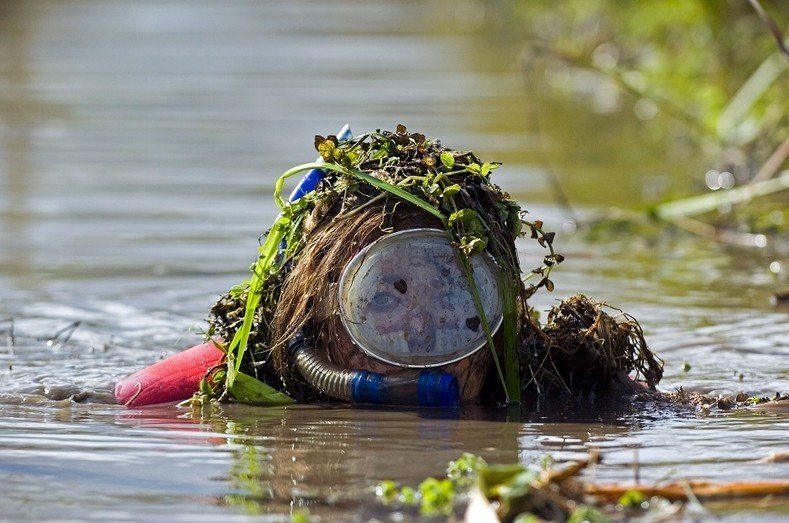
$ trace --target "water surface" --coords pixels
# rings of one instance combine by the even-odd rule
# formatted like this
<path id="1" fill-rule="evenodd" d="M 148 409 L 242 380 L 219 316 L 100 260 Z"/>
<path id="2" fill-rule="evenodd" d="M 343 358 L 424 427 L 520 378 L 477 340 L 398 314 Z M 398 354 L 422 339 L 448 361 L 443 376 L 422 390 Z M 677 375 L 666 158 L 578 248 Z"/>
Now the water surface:
<path id="1" fill-rule="evenodd" d="M 517 50 L 488 38 L 476 3 L 379 1 L 339 5 L 335 2 L 37 2 L 0 5 L 0 470 L 4 479 L 3 512 L 7 520 L 201 521 L 284 520 L 300 506 L 331 521 L 393 517 L 374 502 L 371 487 L 384 478 L 415 484 L 428 475 L 440 475 L 449 460 L 468 450 L 493 462 L 534 461 L 549 451 L 559 460 L 574 459 L 593 447 L 602 449 L 605 461 L 586 475 L 600 481 L 633 481 L 653 481 L 699 478 L 718 480 L 789 479 L 787 463 L 755 463 L 772 452 L 786 451 L 787 414 L 754 412 L 714 413 L 709 416 L 646 405 L 556 404 L 535 413 L 468 408 L 457 414 L 311 406 L 265 409 L 233 405 L 199 416 L 171 407 L 130 410 L 108 403 L 116 379 L 199 341 L 205 313 L 218 295 L 245 278 L 260 234 L 275 217 L 270 188 L 284 169 L 314 158 L 313 134 L 329 134 L 348 121 L 356 131 L 407 125 L 456 148 L 473 149 L 483 158 L 505 161 L 497 180 L 558 234 L 557 244 L 568 259 L 557 274 L 555 295 L 538 295 L 532 304 L 544 311 L 557 298 L 581 291 L 621 307 L 640 319 L 651 347 L 667 361 L 662 389 L 769 395 L 789 391 L 789 317 L 769 303 L 778 283 L 767 267 L 787 250 L 739 251 L 680 235 L 610 237 L 593 243 L 572 232 L 571 216 L 554 202 L 546 172 L 532 162 L 540 143 L 566 143 L 574 134 L 536 137 L 528 121 L 530 99 L 524 87 Z M 610 177 L 586 180 L 587 193 L 575 212 L 586 213 L 615 202 L 641 199 L 643 173 L 622 173 L 612 157 L 611 171 L 625 182 L 612 187 Z M 544 253 L 526 241 L 520 245 L 524 268 L 536 265 Z M 561 128 L 567 117 L 566 105 L 543 111 Z M 572 117 L 581 129 L 600 117 L 579 111 Z M 589 153 L 568 148 L 562 153 L 583 163 Z M 635 155 L 639 142 L 617 144 Z M 625 114 L 610 125 L 633 126 Z M 782 512 L 770 511 L 758 517 L 779 520 Z"/>

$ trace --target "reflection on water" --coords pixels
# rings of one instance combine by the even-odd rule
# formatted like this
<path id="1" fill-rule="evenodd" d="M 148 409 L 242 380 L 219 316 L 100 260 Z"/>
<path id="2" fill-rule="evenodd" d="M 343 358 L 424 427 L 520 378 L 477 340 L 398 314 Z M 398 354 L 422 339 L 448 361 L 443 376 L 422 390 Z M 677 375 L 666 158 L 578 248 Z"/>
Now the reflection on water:
<path id="1" fill-rule="evenodd" d="M 785 475 L 787 464 L 758 462 L 767 452 L 780 450 L 785 418 L 755 413 L 736 413 L 701 419 L 689 413 L 646 405 L 600 405 L 595 415 L 570 414 L 563 421 L 548 413 L 539 421 L 534 415 L 505 409 L 498 411 L 468 409 L 450 417 L 436 417 L 429 412 L 314 406 L 264 409 L 233 405 L 193 418 L 187 410 L 165 407 L 126 411 L 110 406 L 52 403 L 6 406 L 1 424 L 4 457 L 0 469 L 10 479 L 11 502 L 6 500 L 8 517 L 101 519 L 115 502 L 113 520 L 135 520 L 145 514 L 188 521 L 197 514 L 220 515 L 288 514 L 295 508 L 306 507 L 315 515 L 356 520 L 392 516 L 375 504 L 371 486 L 386 478 L 414 485 L 429 475 L 442 475 L 445 464 L 471 448 L 490 462 L 537 462 L 548 452 L 559 462 L 584 456 L 592 448 L 601 450 L 604 462 L 587 472 L 589 478 L 602 482 L 678 480 L 692 475 L 726 482 Z M 51 490 L 40 483 L 50 478 L 68 488 Z M 67 503 L 88 495 L 90 510 Z M 36 497 L 35 508 L 24 504 L 22 495 Z"/>
<path id="2" fill-rule="evenodd" d="M 516 51 L 485 37 L 474 2 L 282 2 L 261 3 L 167 2 L 7 2 L 0 5 L 0 321 L 0 463 L 4 480 L 3 512 L 10 520 L 253 520 L 255 512 L 280 517 L 302 506 L 331 520 L 391 516 L 374 504 L 370 486 L 386 477 L 411 484 L 437 474 L 464 450 L 479 453 L 491 462 L 532 461 L 546 453 L 568 460 L 595 446 L 603 451 L 604 463 L 587 474 L 603 481 L 632 480 L 635 461 L 642 481 L 669 478 L 753 479 L 789 476 L 788 464 L 755 464 L 754 459 L 785 448 L 786 414 L 729 413 L 705 418 L 652 405 L 610 404 L 601 401 L 542 403 L 527 411 L 469 409 L 448 419 L 423 412 L 304 406 L 277 410 L 230 406 L 191 420 L 189 412 L 169 407 L 129 411 L 107 403 L 116 379 L 198 340 L 203 318 L 214 298 L 245 277 L 260 232 L 273 218 L 269 187 L 288 166 L 313 158 L 312 135 L 334 131 L 347 121 L 358 131 L 403 123 L 458 148 L 473 148 L 481 157 L 504 161 L 498 182 L 526 201 L 532 215 L 555 227 L 566 261 L 556 275 L 558 297 L 582 291 L 628 310 L 641 320 L 650 343 L 668 362 L 663 387 L 754 394 L 786 393 L 789 318 L 770 304 L 769 255 L 721 251 L 717 246 L 683 238 L 625 238 L 590 244 L 560 229 L 568 217 L 557 205 L 533 203 L 550 195 L 542 171 L 528 162 L 536 141 L 527 120 L 531 103 L 540 103 L 541 118 L 551 129 L 570 128 L 562 143 L 596 121 L 548 96 L 533 102 L 524 90 Z M 592 176 L 583 183 L 600 199 L 613 192 L 606 179 Z M 543 255 L 527 242 L 521 245 L 524 266 L 535 266 Z M 76 320 L 81 323 L 68 340 L 53 335 Z M 556 296 L 538 294 L 533 305 L 544 311 Z"/>

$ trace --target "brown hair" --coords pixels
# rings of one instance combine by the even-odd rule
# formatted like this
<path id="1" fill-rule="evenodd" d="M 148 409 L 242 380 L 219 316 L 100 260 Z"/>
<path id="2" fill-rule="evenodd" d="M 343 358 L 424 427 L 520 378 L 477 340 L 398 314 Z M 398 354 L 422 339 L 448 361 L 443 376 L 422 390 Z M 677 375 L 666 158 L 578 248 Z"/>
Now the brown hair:
<path id="1" fill-rule="evenodd" d="M 421 210 L 395 198 L 384 198 L 379 201 L 344 212 L 335 204 L 326 217 L 319 217 L 315 220 L 320 222 L 314 229 L 306 231 L 303 250 L 283 281 L 280 297 L 271 325 L 272 339 L 270 347 L 274 368 L 283 381 L 287 389 L 299 399 L 315 394 L 314 390 L 306 386 L 293 366 L 293 358 L 287 349 L 288 341 L 300 330 L 317 341 L 319 350 L 328 351 L 329 344 L 340 342 L 342 325 L 337 315 L 338 307 L 338 284 L 343 270 L 349 261 L 366 246 L 388 233 L 420 227 L 444 228 L 440 221 Z M 308 219 L 305 229 L 311 226 Z"/>

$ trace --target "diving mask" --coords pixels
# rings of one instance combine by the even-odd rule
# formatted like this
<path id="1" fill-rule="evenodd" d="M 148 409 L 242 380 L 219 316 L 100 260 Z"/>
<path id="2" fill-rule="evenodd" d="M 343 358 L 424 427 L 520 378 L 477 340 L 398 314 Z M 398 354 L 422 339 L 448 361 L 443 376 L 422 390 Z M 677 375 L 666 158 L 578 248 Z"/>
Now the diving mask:
<path id="1" fill-rule="evenodd" d="M 474 353 L 486 344 L 487 338 L 465 274 L 447 231 L 423 228 L 405 230 L 387 235 L 367 246 L 348 263 L 341 277 L 339 288 L 340 317 L 345 328 L 356 345 L 367 354 L 381 361 L 403 367 L 423 368 L 440 366 L 460 360 Z M 497 266 L 490 255 L 483 253 L 469 257 L 469 261 L 480 300 L 491 331 L 495 332 L 503 321 L 503 306 L 497 278 Z"/>

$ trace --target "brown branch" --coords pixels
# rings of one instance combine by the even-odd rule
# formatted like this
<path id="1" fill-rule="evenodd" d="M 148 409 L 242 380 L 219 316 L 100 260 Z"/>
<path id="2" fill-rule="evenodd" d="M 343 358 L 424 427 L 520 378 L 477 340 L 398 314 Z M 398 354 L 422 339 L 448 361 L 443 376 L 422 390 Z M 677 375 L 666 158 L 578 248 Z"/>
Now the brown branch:
<path id="1" fill-rule="evenodd" d="M 760 169 L 754 177 L 750 180 L 749 184 L 757 183 L 772 178 L 777 173 L 789 154 L 789 137 L 780 144 Z"/>
<path id="2" fill-rule="evenodd" d="M 694 482 L 679 482 L 658 486 L 588 484 L 583 488 L 586 494 L 598 497 L 608 501 L 618 501 L 625 493 L 633 491 L 638 492 L 647 497 L 657 496 L 673 501 L 683 501 L 688 499 L 687 488 L 695 496 L 700 499 L 712 499 L 771 496 L 789 496 L 789 481 L 752 482 L 715 483 L 700 481 Z"/>

